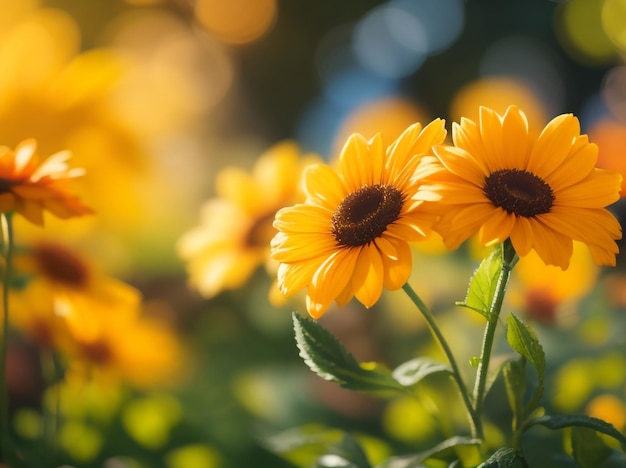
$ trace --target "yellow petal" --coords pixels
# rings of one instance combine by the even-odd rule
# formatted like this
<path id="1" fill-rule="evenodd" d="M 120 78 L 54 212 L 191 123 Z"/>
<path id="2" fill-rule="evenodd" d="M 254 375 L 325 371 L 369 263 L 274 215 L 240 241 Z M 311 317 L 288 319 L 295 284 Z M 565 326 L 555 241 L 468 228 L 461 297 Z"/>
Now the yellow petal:
<path id="1" fill-rule="evenodd" d="M 370 244 L 362 248 L 355 266 L 352 281 L 352 287 L 356 298 L 364 305 L 369 308 L 379 299 L 382 293 L 384 278 L 383 262 L 379 253 L 374 245 Z"/>

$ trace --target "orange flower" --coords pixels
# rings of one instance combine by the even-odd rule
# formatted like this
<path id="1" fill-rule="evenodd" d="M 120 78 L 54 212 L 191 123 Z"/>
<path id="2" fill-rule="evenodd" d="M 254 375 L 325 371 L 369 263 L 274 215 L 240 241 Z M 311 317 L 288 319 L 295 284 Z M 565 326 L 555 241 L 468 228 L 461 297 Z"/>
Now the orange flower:
<path id="1" fill-rule="evenodd" d="M 46 210 L 58 217 L 63 219 L 92 213 L 91 209 L 81 203 L 78 198 L 68 193 L 63 185 L 68 181 L 85 173 L 82 169 L 69 169 L 66 163 L 71 154 L 67 151 L 58 152 L 41 163 L 36 153 L 36 141 L 32 138 L 19 143 L 14 151 L 7 147 L 0 147 L 0 212 L 17 212 L 34 224 L 43 225 L 43 211 Z"/>

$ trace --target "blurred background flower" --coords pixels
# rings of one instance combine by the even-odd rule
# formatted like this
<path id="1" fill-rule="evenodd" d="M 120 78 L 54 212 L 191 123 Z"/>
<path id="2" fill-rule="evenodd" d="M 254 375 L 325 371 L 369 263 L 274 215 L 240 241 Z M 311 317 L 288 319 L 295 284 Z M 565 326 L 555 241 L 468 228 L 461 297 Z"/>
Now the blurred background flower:
<path id="1" fill-rule="evenodd" d="M 470 2 L 458 0 L 357 0 L 302 2 L 283 0 L 106 0 L 0 0 L 0 145 L 14 148 L 20 141 L 35 137 L 41 155 L 70 150 L 72 166 L 87 169 L 76 185 L 80 200 L 96 211 L 93 216 L 65 221 L 47 217 L 43 228 L 16 219 L 17 265 L 25 275 L 15 278 L 8 375 L 12 390 L 12 420 L 17 447 L 36 466 L 76 466 L 196 468 L 286 467 L 295 466 L 267 449 L 265 436 L 310 423 L 355 431 L 374 457 L 415 450 L 451 430 L 434 424 L 431 400 L 442 398 L 429 388 L 420 401 L 382 401 L 349 393 L 313 376 L 299 359 L 293 340 L 289 312 L 306 308 L 298 295 L 287 305 L 271 305 L 263 246 L 244 253 L 240 242 L 254 223 L 286 203 L 280 195 L 297 189 L 303 155 L 314 153 L 333 161 L 349 133 L 358 132 L 369 138 L 379 131 L 391 142 L 411 123 L 445 117 L 448 127 L 462 116 L 476 118 L 479 104 L 501 113 L 512 103 L 522 108 L 538 132 L 554 115 L 573 112 L 600 151 L 598 164 L 626 174 L 623 144 L 626 121 L 626 6 L 623 0 L 527 0 Z M 626 397 L 624 257 L 613 270 L 593 267 L 576 252 L 565 277 L 540 268 L 528 257 L 515 268 L 508 307 L 523 310 L 535 320 L 550 363 L 546 381 L 555 391 L 546 397 L 553 408 L 597 415 L 614 414 L 616 425 Z M 414 247 L 412 285 L 434 311 L 463 363 L 478 353 L 483 318 L 452 305 L 464 296 L 467 279 L 484 253 L 470 243 L 451 253 L 437 240 Z M 329 311 L 322 321 L 361 360 L 376 360 L 393 366 L 409 356 L 438 355 L 420 318 L 410 314 L 403 295 L 389 292 L 368 312 L 351 303 L 339 314 Z M 91 272 L 91 282 L 71 287 L 40 261 L 51 252 L 65 252 L 63 272 Z M 556 434 L 542 434 L 525 442 L 541 463 L 544 447 L 563 443 Z M 218 231 L 200 215 L 216 202 L 229 204 Z M 492 430 L 501 432 L 502 403 L 493 401 Z M 240 268 L 214 240 L 221 237 L 233 258 L 245 259 L 247 269 Z M 623 221 L 626 211 L 622 200 L 609 208 Z M 265 175 L 268 167 L 279 167 L 275 180 Z M 232 212 L 236 205 L 246 222 L 238 223 Z M 200 241 L 191 249 L 190 232 Z M 268 162 L 268 153 L 283 162 Z"/>

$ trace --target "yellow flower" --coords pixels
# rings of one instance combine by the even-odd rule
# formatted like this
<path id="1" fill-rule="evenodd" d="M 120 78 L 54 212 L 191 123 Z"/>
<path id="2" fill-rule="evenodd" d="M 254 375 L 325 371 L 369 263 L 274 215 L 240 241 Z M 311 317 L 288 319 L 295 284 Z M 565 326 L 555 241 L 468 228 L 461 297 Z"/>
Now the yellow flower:
<path id="1" fill-rule="evenodd" d="M 544 263 L 567 269 L 573 248 L 573 239 L 588 245 L 595 262 L 602 265 L 615 265 L 615 255 L 619 250 L 614 240 L 621 238 L 621 228 L 617 220 L 605 207 L 619 199 L 621 175 L 596 168 L 598 148 L 589 142 L 587 135 L 581 135 L 578 119 L 570 114 L 560 115 L 549 122 L 537 138 L 529 137 L 527 118 L 516 106 L 510 106 L 503 116 L 485 107 L 481 107 L 479 123 L 464 118 L 452 127 L 454 146 L 435 146 L 436 158 L 426 158 L 417 178 L 426 178 L 417 199 L 435 201 L 430 207 L 442 216 L 435 228 L 442 236 L 448 248 L 457 248 L 463 241 L 476 234 L 481 245 L 493 245 L 509 238 L 518 255 L 524 256 L 534 249 Z"/>
<path id="2" fill-rule="evenodd" d="M 67 192 L 64 186 L 68 181 L 85 173 L 82 169 L 68 169 L 66 162 L 70 155 L 67 151 L 58 152 L 40 163 L 36 151 L 36 140 L 31 139 L 20 142 L 14 151 L 7 147 L 0 147 L 0 212 L 17 212 L 34 224 L 43 225 L 43 214 L 45 210 L 62 219 L 92 213 L 91 209 L 82 204 L 76 197 Z"/>
<path id="3" fill-rule="evenodd" d="M 182 349 L 176 336 L 166 323 L 143 314 L 145 306 L 139 291 L 123 282 L 100 273 L 81 256 L 61 245 L 43 241 L 25 252 L 17 252 L 15 266 L 19 273 L 31 277 L 25 287 L 11 293 L 11 320 L 15 327 L 43 347 L 52 347 L 66 356 L 72 378 L 84 381 L 94 378 L 102 382 L 117 383 L 121 380 L 134 386 L 143 388 L 165 383 L 182 369 Z"/>
<path id="4" fill-rule="evenodd" d="M 23 275 L 30 275 L 32 278 L 22 294 L 27 295 L 37 291 L 38 300 L 47 305 L 51 315 L 61 317 L 65 320 L 69 331 L 73 338 L 85 341 L 95 341 L 101 332 L 101 316 L 131 317 L 139 314 L 141 299 L 139 291 L 121 281 L 103 274 L 76 253 L 62 245 L 50 242 L 41 242 L 33 245 L 27 252 L 17 252 L 15 259 L 16 270 Z"/>
<path id="5" fill-rule="evenodd" d="M 136 388 L 144 389 L 175 384 L 185 371 L 185 359 L 180 342 L 167 322 L 142 316 L 118 316 L 110 315 L 98 315 L 99 335 L 93 340 L 84 340 L 76 336 L 72 346 L 68 351 L 68 372 L 72 380 L 85 382 L 92 379 L 103 384 L 115 385 L 124 382 Z"/>
<path id="6" fill-rule="evenodd" d="M 563 270 L 553 265 L 546 265 L 533 250 L 521 259 L 515 267 L 516 271 L 515 281 L 509 285 L 508 293 L 511 303 L 522 308 L 529 319 L 545 325 L 564 325 L 576 320 L 576 303 L 592 290 L 598 276 L 599 268 L 593 261 L 588 249 L 582 243 L 574 241 L 573 246 L 573 251 L 568 270 Z"/>
<path id="7" fill-rule="evenodd" d="M 268 149 L 257 161 L 251 174 L 234 167 L 227 167 L 218 174 L 216 181 L 217 197 L 208 200 L 202 208 L 200 225 L 182 236 L 178 244 L 179 255 L 187 262 L 190 283 L 205 297 L 210 298 L 225 289 L 234 289 L 242 287 L 259 266 L 269 261 L 269 243 L 275 233 L 272 223 L 278 209 L 301 198 L 299 189 L 298 180 L 303 162 L 318 159 L 312 155 L 300 159 L 297 145 L 291 142 L 282 142 Z"/>
<path id="8" fill-rule="evenodd" d="M 411 181 L 423 155 L 431 151 L 432 145 L 443 143 L 446 133 L 443 120 L 435 120 L 423 129 L 420 124 L 414 124 L 404 131 L 396 141 L 385 150 L 380 134 L 367 141 L 359 134 L 352 135 L 342 150 L 336 171 L 323 164 L 310 166 L 304 173 L 304 183 L 307 196 L 305 203 L 282 209 L 277 213 L 274 225 L 278 231 L 272 242 L 272 257 L 281 262 L 278 272 L 278 281 L 283 294 L 290 295 L 303 288 L 307 287 L 307 308 L 310 315 L 318 319 L 334 301 L 343 306 L 354 296 L 368 308 L 380 298 L 383 287 L 392 290 L 402 287 L 411 273 L 412 263 L 409 242 L 422 240 L 430 234 L 434 217 L 421 209 L 422 203 L 413 199 L 418 187 Z"/>

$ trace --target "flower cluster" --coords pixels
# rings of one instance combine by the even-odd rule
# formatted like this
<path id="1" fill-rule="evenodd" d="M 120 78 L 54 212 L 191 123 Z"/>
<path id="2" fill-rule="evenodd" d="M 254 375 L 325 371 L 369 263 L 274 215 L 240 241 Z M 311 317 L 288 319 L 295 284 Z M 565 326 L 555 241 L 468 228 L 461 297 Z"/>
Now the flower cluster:
<path id="1" fill-rule="evenodd" d="M 412 126 L 387 148 L 379 135 L 368 141 L 359 135 L 352 135 L 342 150 L 336 170 L 326 165 L 309 166 L 304 176 L 305 202 L 278 211 L 273 225 L 278 231 L 271 243 L 272 257 L 280 262 L 278 273 L 279 287 L 286 296 L 307 287 L 307 311 L 316 319 L 335 301 L 342 306 L 354 296 L 368 308 L 380 298 L 383 287 L 392 290 L 402 288 L 412 271 L 409 243 L 425 239 L 433 231 L 440 234 L 448 248 L 455 249 L 464 241 L 475 235 L 482 246 L 490 246 L 509 240 L 518 256 L 525 256 L 533 250 L 545 264 L 567 269 L 575 240 L 587 245 L 596 264 L 614 266 L 622 227 L 606 207 L 619 199 L 621 176 L 613 172 L 596 168 L 598 148 L 580 130 L 579 120 L 571 114 L 560 115 L 549 122 L 538 136 L 531 134 L 525 113 L 511 105 L 502 116 L 486 107 L 481 108 L 478 122 L 464 118 L 452 127 L 452 144 L 445 144 L 444 122 L 438 119 L 423 128 L 418 123 Z"/>

